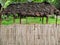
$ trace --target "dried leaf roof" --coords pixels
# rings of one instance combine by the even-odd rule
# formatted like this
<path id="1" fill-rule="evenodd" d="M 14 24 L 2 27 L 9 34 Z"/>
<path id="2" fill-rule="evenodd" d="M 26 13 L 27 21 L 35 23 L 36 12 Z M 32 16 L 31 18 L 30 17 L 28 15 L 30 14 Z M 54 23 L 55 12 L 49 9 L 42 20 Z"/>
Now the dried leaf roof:
<path id="1" fill-rule="evenodd" d="M 4 12 L 9 13 L 21 13 L 23 15 L 35 15 L 39 16 L 42 15 L 43 16 L 44 15 L 53 14 L 55 9 L 56 10 L 57 10 L 56 7 L 51 4 L 47 2 L 37 3 L 32 2 L 30 3 L 13 3 L 8 6 L 4 11 Z"/>

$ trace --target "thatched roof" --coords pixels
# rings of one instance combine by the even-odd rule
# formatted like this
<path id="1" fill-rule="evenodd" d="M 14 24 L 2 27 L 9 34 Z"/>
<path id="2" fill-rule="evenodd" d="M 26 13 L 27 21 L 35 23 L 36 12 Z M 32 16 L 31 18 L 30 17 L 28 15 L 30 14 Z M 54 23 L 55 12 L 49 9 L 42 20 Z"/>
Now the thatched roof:
<path id="1" fill-rule="evenodd" d="M 17 13 L 21 13 L 23 15 L 30 15 L 34 16 L 34 15 L 38 16 L 43 15 L 41 16 L 45 15 L 54 14 L 54 10 L 56 13 L 57 9 L 55 8 L 56 7 L 51 4 L 47 2 L 37 3 L 32 2 L 30 3 L 14 3 L 10 4 L 6 9 L 5 8 L 3 12 L 6 13 L 13 13 L 13 14 Z"/>

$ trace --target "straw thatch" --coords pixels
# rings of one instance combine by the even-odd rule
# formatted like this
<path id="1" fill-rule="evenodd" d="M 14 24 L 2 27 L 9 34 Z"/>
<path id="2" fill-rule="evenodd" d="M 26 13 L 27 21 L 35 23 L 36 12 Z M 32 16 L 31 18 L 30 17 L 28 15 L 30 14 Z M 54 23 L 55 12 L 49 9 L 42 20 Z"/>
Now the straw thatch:
<path id="1" fill-rule="evenodd" d="M 58 9 L 54 6 L 51 4 L 47 2 L 37 3 L 31 2 L 29 3 L 14 3 L 10 4 L 7 8 L 3 9 L 2 9 L 1 13 L 4 14 L 5 14 L 8 16 L 10 15 L 7 15 L 8 14 L 13 14 L 14 17 L 17 17 L 14 15 L 18 14 L 20 15 L 17 15 L 21 17 L 20 18 L 23 16 L 27 16 L 38 17 L 42 17 L 42 21 L 44 16 L 45 17 L 47 18 L 46 23 L 48 23 L 48 16 L 54 14 L 59 15 L 60 13 Z M 43 21 L 42 22 L 43 24 Z"/>

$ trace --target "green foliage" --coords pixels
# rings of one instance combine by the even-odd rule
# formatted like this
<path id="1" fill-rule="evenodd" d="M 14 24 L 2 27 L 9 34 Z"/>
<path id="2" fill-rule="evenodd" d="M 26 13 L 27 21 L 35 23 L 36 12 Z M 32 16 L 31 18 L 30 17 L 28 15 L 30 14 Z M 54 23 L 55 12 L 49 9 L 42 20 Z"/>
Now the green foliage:
<path id="1" fill-rule="evenodd" d="M 42 20 L 40 20 L 40 17 L 34 17 L 36 18 L 32 17 L 27 17 L 27 24 L 42 24 Z M 10 16 L 7 21 L 6 19 L 2 20 L 2 24 L 5 25 L 14 24 L 13 19 L 14 18 Z M 53 18 L 49 17 L 48 22 L 48 24 L 55 24 L 56 22 L 56 18 Z M 26 24 L 26 18 L 22 18 L 21 21 L 22 19 L 22 24 Z M 19 18 L 17 19 L 15 19 L 15 23 L 19 24 L 20 20 Z M 58 22 L 56 23 L 60 24 L 60 18 L 58 18 Z M 46 24 L 46 18 L 44 18 L 44 24 Z"/>
<path id="2" fill-rule="evenodd" d="M 32 0 L 35 2 L 43 2 L 45 0 Z"/>
<path id="3" fill-rule="evenodd" d="M 51 16 L 49 17 L 53 19 L 56 17 L 53 15 Z"/>
<path id="4" fill-rule="evenodd" d="M 5 9 L 10 3 L 15 2 L 27 2 L 27 0 L 0 0 L 0 2 Z M 54 5 L 58 8 L 60 8 L 60 0 L 32 0 L 35 2 L 40 2 L 47 1 Z"/>
<path id="5" fill-rule="evenodd" d="M 8 2 L 7 0 L 4 6 L 5 9 L 11 2 L 10 0 Z"/>

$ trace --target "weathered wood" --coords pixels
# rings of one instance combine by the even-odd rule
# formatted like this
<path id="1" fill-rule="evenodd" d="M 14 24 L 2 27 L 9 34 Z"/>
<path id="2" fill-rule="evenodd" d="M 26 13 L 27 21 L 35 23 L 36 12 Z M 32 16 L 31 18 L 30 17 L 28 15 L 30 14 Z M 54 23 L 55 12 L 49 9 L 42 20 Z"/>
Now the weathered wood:
<path id="1" fill-rule="evenodd" d="M 36 24 L 27 25 L 17 24 L 13 25 L 15 24 L 11 25 L 5 26 L 7 25 L 3 26 L 5 25 L 1 25 L 0 34 L 0 45 L 60 45 L 60 25 L 57 25 L 57 28 L 56 25 L 50 24 L 52 25 L 48 24 L 45 25 L 41 24 L 42 25 Z"/>

